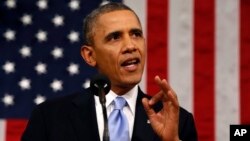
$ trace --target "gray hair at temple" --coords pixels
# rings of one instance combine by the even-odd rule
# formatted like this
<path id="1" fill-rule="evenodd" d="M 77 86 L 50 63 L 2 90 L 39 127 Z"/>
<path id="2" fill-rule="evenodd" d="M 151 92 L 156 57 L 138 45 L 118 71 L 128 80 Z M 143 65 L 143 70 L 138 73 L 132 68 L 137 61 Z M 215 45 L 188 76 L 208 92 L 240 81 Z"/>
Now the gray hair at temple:
<path id="1" fill-rule="evenodd" d="M 104 14 L 115 11 L 124 10 L 128 10 L 134 13 L 137 18 L 140 24 L 140 21 L 136 13 L 129 7 L 122 3 L 114 2 L 109 2 L 107 3 L 102 5 L 96 9 L 94 10 L 89 14 L 85 17 L 83 24 L 83 32 L 84 44 L 87 45 L 94 45 L 93 37 L 94 33 L 94 28 L 99 17 Z"/>

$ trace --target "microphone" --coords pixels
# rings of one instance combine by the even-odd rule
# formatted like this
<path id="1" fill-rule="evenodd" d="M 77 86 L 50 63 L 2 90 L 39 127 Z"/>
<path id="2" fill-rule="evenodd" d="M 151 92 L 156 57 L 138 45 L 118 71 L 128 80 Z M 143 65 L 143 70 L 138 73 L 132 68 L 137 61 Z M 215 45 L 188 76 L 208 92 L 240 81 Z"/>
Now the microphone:
<path id="1" fill-rule="evenodd" d="M 99 96 L 99 100 L 101 104 L 103 113 L 104 122 L 103 141 L 109 141 L 109 134 L 108 123 L 107 116 L 106 103 L 106 99 L 105 95 L 110 91 L 111 87 L 111 83 L 107 76 L 106 76 L 102 74 L 98 74 L 93 77 L 92 78 L 90 84 L 90 88 L 94 95 L 95 95 Z"/>

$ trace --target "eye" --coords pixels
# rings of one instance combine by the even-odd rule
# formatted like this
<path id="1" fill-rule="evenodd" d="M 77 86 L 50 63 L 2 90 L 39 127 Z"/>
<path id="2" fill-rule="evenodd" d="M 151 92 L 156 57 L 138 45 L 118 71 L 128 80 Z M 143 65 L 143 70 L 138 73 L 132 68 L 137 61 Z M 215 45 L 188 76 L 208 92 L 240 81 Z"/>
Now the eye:
<path id="1" fill-rule="evenodd" d="M 110 41 L 119 40 L 121 37 L 121 33 L 119 32 L 112 32 L 114 33 L 110 33 L 106 38 L 106 41 Z"/>
<path id="2" fill-rule="evenodd" d="M 115 40 L 119 39 L 120 38 L 120 34 L 118 33 L 114 33 L 112 39 Z"/>
<path id="3" fill-rule="evenodd" d="M 142 31 L 140 30 L 139 30 L 135 29 L 137 30 L 132 30 L 131 34 L 132 34 L 133 37 L 142 37 L 143 35 Z"/>
<path id="4" fill-rule="evenodd" d="M 142 33 L 141 32 L 137 32 L 133 34 L 137 37 L 142 37 Z"/>

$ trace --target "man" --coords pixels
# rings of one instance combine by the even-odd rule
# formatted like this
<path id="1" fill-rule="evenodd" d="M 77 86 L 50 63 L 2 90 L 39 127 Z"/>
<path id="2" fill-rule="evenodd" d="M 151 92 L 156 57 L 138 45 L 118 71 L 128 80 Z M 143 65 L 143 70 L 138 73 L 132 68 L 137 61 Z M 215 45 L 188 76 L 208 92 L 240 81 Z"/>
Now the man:
<path id="1" fill-rule="evenodd" d="M 129 140 L 136 141 L 197 141 L 197 135 L 192 114 L 180 107 L 175 93 L 171 88 L 165 79 L 162 79 L 158 76 L 155 77 L 155 81 L 159 86 L 160 91 L 151 98 L 143 93 L 140 89 L 138 85 L 141 79 L 144 67 L 146 55 L 145 39 L 143 35 L 142 28 L 139 19 L 133 10 L 126 6 L 120 3 L 110 3 L 96 9 L 86 17 L 83 28 L 84 32 L 85 43 L 81 49 L 81 54 L 86 63 L 95 68 L 102 74 L 104 74 L 111 80 L 111 90 L 106 96 L 107 101 L 106 103 L 108 116 L 111 115 L 113 108 L 114 110 L 113 100 L 120 96 L 126 100 L 126 106 L 122 109 L 127 119 Z M 33 112 L 26 129 L 22 137 L 22 141 L 95 141 L 102 140 L 103 132 L 103 121 L 101 107 L 97 96 L 93 96 L 91 91 L 88 89 L 80 94 L 76 94 L 46 102 L 38 106 Z M 109 133 L 112 137 L 113 132 Z"/>

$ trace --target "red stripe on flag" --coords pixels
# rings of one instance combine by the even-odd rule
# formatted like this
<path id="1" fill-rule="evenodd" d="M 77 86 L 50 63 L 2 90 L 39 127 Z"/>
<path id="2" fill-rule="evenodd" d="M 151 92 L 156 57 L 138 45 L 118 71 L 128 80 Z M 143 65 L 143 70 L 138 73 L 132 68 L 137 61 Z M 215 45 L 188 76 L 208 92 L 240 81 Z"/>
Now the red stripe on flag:
<path id="1" fill-rule="evenodd" d="M 24 130 L 27 124 L 27 120 L 15 119 L 8 119 L 6 125 L 6 141 L 19 141 Z"/>
<path id="2" fill-rule="evenodd" d="M 147 63 L 147 92 L 150 94 L 155 93 L 160 88 L 155 84 L 154 79 L 155 75 L 159 75 L 162 78 L 166 78 L 167 70 L 167 33 L 168 21 L 167 23 L 168 15 L 168 0 L 162 0 L 158 1 L 152 0 L 148 0 L 147 23 L 147 54 L 147 58 L 148 56 Z"/>
<path id="3" fill-rule="evenodd" d="M 214 88 L 215 78 L 214 80 L 215 74 L 215 32 L 215 4 L 214 0 L 195 0 L 194 17 L 194 113 L 198 132 L 198 136 L 199 140 L 206 141 L 215 141 L 215 124 L 214 126 L 215 118 L 214 114 L 215 112 Z"/>
<path id="4" fill-rule="evenodd" d="M 240 9 L 241 9 L 241 13 L 240 18 L 241 16 L 240 24 L 241 22 L 240 35 L 240 65 L 241 63 L 240 70 L 240 84 L 241 98 L 240 96 L 241 103 L 240 107 L 241 111 L 241 123 L 244 124 L 249 124 L 250 122 L 250 107 L 249 103 L 250 97 L 249 91 L 250 93 L 250 15 L 249 17 L 250 9 L 250 1 L 248 0 L 241 0 Z"/>

